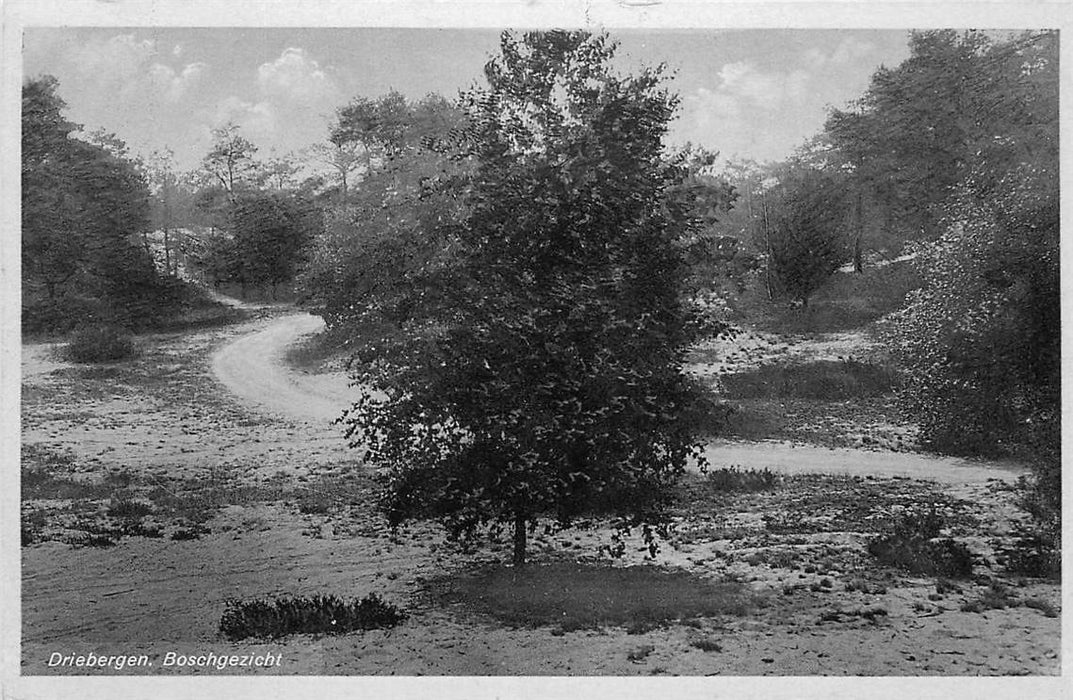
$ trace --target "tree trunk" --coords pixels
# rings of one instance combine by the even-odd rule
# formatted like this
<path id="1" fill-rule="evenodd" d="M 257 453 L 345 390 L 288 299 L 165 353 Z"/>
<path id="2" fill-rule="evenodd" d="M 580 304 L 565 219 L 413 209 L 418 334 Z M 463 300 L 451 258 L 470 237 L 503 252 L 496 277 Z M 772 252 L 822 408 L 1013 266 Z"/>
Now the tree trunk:
<path id="1" fill-rule="evenodd" d="M 163 232 L 163 240 L 165 256 L 165 271 L 166 275 L 172 275 L 172 270 L 170 248 L 169 231 L 167 227 L 164 227 Z"/>
<path id="2" fill-rule="evenodd" d="M 859 185 L 856 192 L 855 215 L 856 231 L 854 241 L 853 261 L 854 265 L 854 271 L 859 274 L 863 272 L 863 253 L 862 248 L 863 226 L 863 210 L 862 195 Z"/>
<path id="3" fill-rule="evenodd" d="M 527 523 L 527 518 L 522 515 L 516 515 L 514 526 L 514 541 L 513 562 L 515 566 L 524 566 L 526 562 L 526 553 L 527 533 L 526 529 Z"/>

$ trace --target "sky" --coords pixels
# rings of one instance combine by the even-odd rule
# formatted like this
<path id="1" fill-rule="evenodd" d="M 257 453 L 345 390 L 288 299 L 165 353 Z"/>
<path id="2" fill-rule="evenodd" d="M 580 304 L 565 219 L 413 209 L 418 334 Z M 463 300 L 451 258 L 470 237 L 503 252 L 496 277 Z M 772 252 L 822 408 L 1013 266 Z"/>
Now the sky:
<path id="1" fill-rule="evenodd" d="M 233 121 L 259 148 L 259 156 L 283 155 L 325 139 L 334 110 L 358 96 L 374 98 L 394 89 L 415 100 L 433 91 L 449 97 L 482 81 L 482 67 L 497 50 L 499 31 L 479 29 L 287 28 L 27 28 L 23 38 L 24 76 L 52 75 L 59 79 L 59 94 L 68 104 L 67 117 L 90 131 L 102 128 L 119 136 L 139 155 L 170 147 L 180 168 L 193 169 L 210 147 L 212 129 Z M 667 135 L 671 146 L 691 142 L 719 152 L 725 158 L 780 160 L 821 129 L 829 107 L 842 107 L 862 94 L 879 65 L 894 67 L 908 56 L 907 30 L 612 30 L 611 35 L 620 42 L 619 59 L 622 70 L 666 62 L 674 76 L 669 85 L 681 98 L 680 110 Z"/>

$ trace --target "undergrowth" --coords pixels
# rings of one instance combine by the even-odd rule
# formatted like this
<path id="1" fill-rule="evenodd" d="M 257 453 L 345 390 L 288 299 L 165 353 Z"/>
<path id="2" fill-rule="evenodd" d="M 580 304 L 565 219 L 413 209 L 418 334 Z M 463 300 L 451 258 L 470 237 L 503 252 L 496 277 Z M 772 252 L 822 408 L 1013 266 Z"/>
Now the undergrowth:
<path id="1" fill-rule="evenodd" d="M 354 631 L 394 627 L 406 618 L 405 613 L 394 605 L 386 602 L 373 592 L 360 600 L 355 599 L 348 602 L 332 595 L 305 597 L 282 598 L 273 600 L 229 601 L 219 623 L 219 630 L 229 640 L 236 641 L 248 638 L 276 639 L 293 634 L 344 634 Z"/>

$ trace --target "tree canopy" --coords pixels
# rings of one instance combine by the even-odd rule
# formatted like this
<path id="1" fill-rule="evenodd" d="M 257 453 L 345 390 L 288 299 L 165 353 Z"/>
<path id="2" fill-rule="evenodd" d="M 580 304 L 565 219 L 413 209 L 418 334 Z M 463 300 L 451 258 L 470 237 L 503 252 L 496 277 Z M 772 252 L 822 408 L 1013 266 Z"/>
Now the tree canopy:
<path id="1" fill-rule="evenodd" d="M 49 76 L 26 81 L 23 86 L 22 179 L 22 261 L 24 288 L 24 325 L 66 326 L 89 317 L 131 323 L 146 319 L 153 301 L 161 295 L 154 266 L 144 249 L 136 244 L 133 236 L 148 229 L 150 221 L 149 191 L 145 179 L 135 164 L 123 157 L 125 145 L 114 139 L 107 148 L 76 137 L 77 126 L 62 116 L 65 105 L 59 94 L 56 79 Z"/>
<path id="2" fill-rule="evenodd" d="M 487 86 L 463 95 L 467 121 L 452 160 L 471 164 L 459 177 L 444 178 L 433 187 L 462 193 L 461 217 L 427 219 L 420 228 L 444 242 L 437 257 L 412 278 L 408 305 L 392 304 L 400 333 L 363 353 L 358 379 L 375 388 L 348 416 L 350 437 L 367 448 L 366 460 L 389 471 L 384 506 L 394 524 L 415 516 L 440 516 L 456 536 L 489 523 L 513 526 L 515 562 L 524 563 L 527 529 L 545 515 L 567 524 L 581 513 L 609 512 L 638 519 L 656 519 L 695 445 L 688 421 L 681 420 L 695 394 L 681 366 L 695 326 L 681 296 L 687 274 L 681 243 L 699 227 L 698 203 L 670 194 L 687 176 L 681 162 L 667 159 L 661 142 L 678 100 L 665 89 L 660 68 L 620 77 L 610 66 L 616 46 L 605 36 L 555 31 L 502 36 L 500 54 L 486 65 Z"/>

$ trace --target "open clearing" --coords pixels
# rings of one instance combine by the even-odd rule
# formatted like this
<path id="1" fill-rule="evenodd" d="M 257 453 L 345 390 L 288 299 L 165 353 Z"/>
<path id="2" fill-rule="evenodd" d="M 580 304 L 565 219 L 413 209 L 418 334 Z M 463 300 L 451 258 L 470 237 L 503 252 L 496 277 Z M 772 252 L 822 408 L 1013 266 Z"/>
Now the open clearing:
<path id="1" fill-rule="evenodd" d="M 768 467 L 786 474 L 775 490 L 747 493 L 715 493 L 700 474 L 688 477 L 670 534 L 653 563 L 635 538 L 614 566 L 653 565 L 744 585 L 751 599 L 747 612 L 696 617 L 645 627 L 617 624 L 575 629 L 549 624 L 508 624 L 438 593 L 444 575 L 481 576 L 490 563 L 509 560 L 509 542 L 493 543 L 474 554 L 445 544 L 438 526 L 418 523 L 393 533 L 374 509 L 375 486 L 332 422 L 353 394 L 342 375 L 304 373 L 285 367 L 285 347 L 319 327 L 308 315 L 272 311 L 239 326 L 141 338 L 141 355 L 121 365 L 77 366 L 61 361 L 50 346 L 23 346 L 23 674 L 84 673 L 82 669 L 48 667 L 50 653 L 149 654 L 158 664 L 129 673 L 219 673 L 215 669 L 161 668 L 164 653 L 282 653 L 279 669 L 229 669 L 225 673 L 392 675 L 960 675 L 1059 674 L 1060 588 L 1057 583 L 1011 575 L 1000 563 L 1002 550 L 1029 521 L 1013 504 L 1016 466 L 937 459 L 906 452 L 868 451 L 803 444 L 720 442 L 708 450 L 712 466 Z M 328 593 L 351 599 L 372 592 L 404 608 L 410 617 L 397 628 L 335 636 L 296 635 L 274 642 L 226 642 L 216 628 L 227 600 Z M 880 565 L 865 549 L 881 521 L 923 503 L 945 514 L 948 534 L 967 544 L 975 557 L 973 577 L 950 584 Z M 612 532 L 604 522 L 584 529 L 535 533 L 533 562 L 609 562 L 600 552 Z M 120 517 L 118 504 L 145 504 L 134 516 Z"/>

